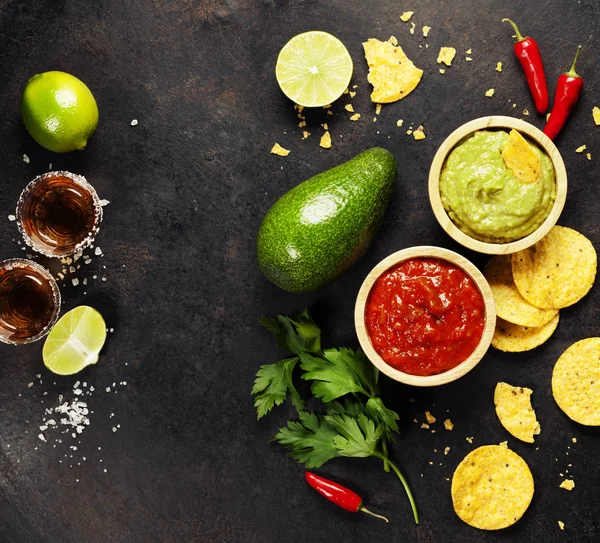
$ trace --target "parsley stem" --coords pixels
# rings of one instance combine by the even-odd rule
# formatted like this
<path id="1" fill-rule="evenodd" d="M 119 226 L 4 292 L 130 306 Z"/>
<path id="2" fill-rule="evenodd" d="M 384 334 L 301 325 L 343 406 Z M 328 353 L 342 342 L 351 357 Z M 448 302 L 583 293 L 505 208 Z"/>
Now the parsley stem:
<path id="1" fill-rule="evenodd" d="M 396 465 L 387 458 L 383 453 L 376 452 L 372 455 L 379 458 L 385 462 L 387 460 L 388 464 L 396 474 L 400 480 L 404 488 L 409 500 L 412 510 L 414 519 L 416 524 L 419 524 L 419 518 L 415 502 L 411 491 L 405 478 Z"/>
<path id="2" fill-rule="evenodd" d="M 388 450 L 387 441 L 384 437 L 384 439 L 382 439 L 382 450 L 383 454 L 385 457 L 383 460 L 383 467 L 385 472 L 389 472 L 390 471 L 389 462 L 387 458 L 388 454 Z"/>

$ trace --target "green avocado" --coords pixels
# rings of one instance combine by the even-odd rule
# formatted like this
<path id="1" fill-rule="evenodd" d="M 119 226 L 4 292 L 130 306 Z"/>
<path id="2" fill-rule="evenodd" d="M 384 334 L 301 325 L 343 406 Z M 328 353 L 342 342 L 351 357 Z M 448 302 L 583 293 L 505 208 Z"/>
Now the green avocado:
<path id="1" fill-rule="evenodd" d="M 257 251 L 260 268 L 268 279 L 281 288 L 292 293 L 302 293 L 316 291 L 334 280 L 361 258 L 369 246 L 382 221 L 394 188 L 397 170 L 396 161 L 390 152 L 381 148 L 372 148 L 358 155 L 349 161 L 304 181 L 282 196 L 268 211 L 262 223 L 258 234 Z"/>

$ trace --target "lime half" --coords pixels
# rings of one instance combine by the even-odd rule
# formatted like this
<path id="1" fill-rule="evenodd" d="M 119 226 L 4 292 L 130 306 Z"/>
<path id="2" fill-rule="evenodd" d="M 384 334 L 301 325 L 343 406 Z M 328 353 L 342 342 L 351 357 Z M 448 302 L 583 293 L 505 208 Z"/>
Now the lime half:
<path id="1" fill-rule="evenodd" d="M 276 67 L 276 78 L 281 89 L 288 98 L 300 105 L 307 107 L 320 107 L 330 104 L 341 96 L 348 87 L 353 71 L 353 64 L 349 52 L 339 39 L 328 33 L 321 31 L 311 31 L 294 36 L 281 50 L 278 57 Z"/>
<path id="2" fill-rule="evenodd" d="M 88 306 L 79 306 L 63 315 L 53 328 L 45 341 L 42 354 L 45 366 L 52 372 L 61 375 L 71 375 L 77 373 L 87 366 L 96 363 L 100 352 L 105 342 L 106 336 L 106 327 L 104 319 L 98 311 Z"/>

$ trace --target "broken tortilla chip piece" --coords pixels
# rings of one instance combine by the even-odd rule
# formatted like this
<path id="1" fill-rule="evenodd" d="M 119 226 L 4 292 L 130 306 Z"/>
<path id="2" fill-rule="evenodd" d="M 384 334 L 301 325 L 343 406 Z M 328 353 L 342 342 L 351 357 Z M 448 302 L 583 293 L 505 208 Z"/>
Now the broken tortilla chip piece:
<path id="1" fill-rule="evenodd" d="M 407 22 L 410 20 L 414 13 L 414 11 L 404 11 L 400 16 L 401 21 L 406 22 Z"/>
<path id="2" fill-rule="evenodd" d="M 509 134 L 508 142 L 501 151 L 501 155 L 506 166 L 521 182 L 528 183 L 533 183 L 537 182 L 541 173 L 542 166 L 540 158 L 531 147 L 530 143 L 516 130 L 512 129 Z"/>
<path id="3" fill-rule="evenodd" d="M 444 63 L 447 67 L 451 66 L 452 61 L 456 54 L 456 49 L 452 47 L 441 47 L 438 55 L 437 62 L 439 64 Z"/>
<path id="4" fill-rule="evenodd" d="M 589 426 L 600 426 L 600 338 L 594 337 L 581 340 L 567 348 L 557 361 L 552 374 L 552 393 L 555 400 L 562 411 L 573 420 L 581 424 Z"/>
<path id="5" fill-rule="evenodd" d="M 285 156 L 289 155 L 290 151 L 290 150 L 284 148 L 277 143 L 275 143 L 272 148 L 270 152 L 276 155 L 285 157 Z"/>
<path id="6" fill-rule="evenodd" d="M 555 317 L 547 323 L 539 327 L 525 327 L 510 323 L 500 318 L 497 318 L 496 328 L 491 342 L 493 347 L 499 350 L 507 352 L 522 352 L 532 350 L 545 342 L 554 333 L 559 321 L 559 312 Z"/>
<path id="7" fill-rule="evenodd" d="M 554 226 L 548 234 L 533 246 L 513 254 L 511 258 L 514 282 L 522 296 L 533 305 L 540 308 L 562 308 L 572 305 L 585 296 L 594 284 L 597 266 L 597 255 L 592 243 L 580 233 L 567 227 Z"/>
<path id="8" fill-rule="evenodd" d="M 468 454 L 458 466 L 453 476 L 451 490 L 454 510 L 461 520 L 473 527 L 485 530 L 496 530 L 510 526 L 519 520 L 530 505 L 534 491 L 534 483 L 532 474 L 526 462 L 512 450 L 498 445 L 487 445 L 478 448 Z"/>
<path id="9" fill-rule="evenodd" d="M 531 404 L 531 395 L 533 391 L 531 389 L 522 387 L 515 387 L 503 382 L 499 382 L 496 386 L 494 394 L 494 403 L 497 415 L 503 427 L 512 435 L 518 439 L 528 443 L 534 443 L 534 435 L 540 434 L 541 429 Z"/>
<path id="10" fill-rule="evenodd" d="M 374 88 L 371 97 L 372 102 L 379 103 L 390 103 L 402 99 L 415 89 L 422 77 L 423 71 L 415 66 L 412 61 L 408 58 L 400 46 L 396 47 L 389 42 L 383 42 L 374 38 L 370 38 L 363 44 L 365 55 L 369 68 L 368 80 Z"/>
<path id="11" fill-rule="evenodd" d="M 600 109 L 598 106 L 594 106 L 592 110 L 592 114 L 595 125 L 600 125 Z"/>
<path id="12" fill-rule="evenodd" d="M 323 148 L 327 148 L 325 149 L 331 148 L 332 143 L 330 133 L 327 131 L 325 131 L 320 140 L 320 144 L 319 145 Z"/>
<path id="13" fill-rule="evenodd" d="M 570 491 L 575 487 L 575 484 L 573 480 L 569 479 L 565 479 L 559 486 L 561 488 Z"/>
<path id="14" fill-rule="evenodd" d="M 550 321 L 558 313 L 558 309 L 539 309 L 523 298 L 513 281 L 511 259 L 510 255 L 496 255 L 489 260 L 484 269 L 484 275 L 490 286 L 495 303 L 497 316 L 510 323 L 530 327 L 539 327 Z"/>

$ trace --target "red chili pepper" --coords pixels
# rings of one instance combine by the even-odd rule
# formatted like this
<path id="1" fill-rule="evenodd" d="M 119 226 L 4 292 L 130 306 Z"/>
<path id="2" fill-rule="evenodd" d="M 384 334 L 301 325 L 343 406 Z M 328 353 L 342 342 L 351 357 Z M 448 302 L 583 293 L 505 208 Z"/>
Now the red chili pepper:
<path id="1" fill-rule="evenodd" d="M 560 75 L 558 80 L 554 104 L 549 118 L 543 131 L 552 141 L 557 136 L 574 109 L 577 103 L 584 85 L 583 79 L 575 70 L 577 60 L 582 47 L 583 46 L 579 45 L 572 65 L 570 70 Z"/>
<path id="2" fill-rule="evenodd" d="M 537 111 L 541 114 L 546 113 L 548 106 L 548 93 L 544 68 L 542 59 L 537 42 L 532 38 L 527 36 L 523 38 L 517 26 L 512 20 L 506 18 L 501 21 L 511 23 L 517 37 L 517 41 L 514 45 L 514 52 L 520 62 L 525 74 Z"/>
<path id="3" fill-rule="evenodd" d="M 355 512 L 360 511 L 389 522 L 386 517 L 373 513 L 363 506 L 363 500 L 355 493 L 349 489 L 339 484 L 307 471 L 305 475 L 309 485 L 329 500 L 348 511 Z"/>

